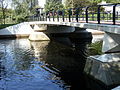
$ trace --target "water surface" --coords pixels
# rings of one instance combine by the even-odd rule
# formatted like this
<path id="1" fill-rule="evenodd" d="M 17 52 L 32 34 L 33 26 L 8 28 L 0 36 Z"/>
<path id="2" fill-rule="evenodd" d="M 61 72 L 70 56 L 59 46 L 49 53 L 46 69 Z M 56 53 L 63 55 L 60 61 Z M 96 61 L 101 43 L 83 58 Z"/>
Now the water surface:
<path id="1" fill-rule="evenodd" d="M 0 90 L 86 90 L 84 89 L 93 90 L 107 90 L 95 82 L 85 77 L 83 73 L 82 74 L 85 63 L 86 58 L 86 46 L 87 44 L 82 42 L 80 45 L 80 43 L 73 48 L 51 41 L 31 42 L 27 39 L 19 39 L 15 40 L 0 40 Z"/>

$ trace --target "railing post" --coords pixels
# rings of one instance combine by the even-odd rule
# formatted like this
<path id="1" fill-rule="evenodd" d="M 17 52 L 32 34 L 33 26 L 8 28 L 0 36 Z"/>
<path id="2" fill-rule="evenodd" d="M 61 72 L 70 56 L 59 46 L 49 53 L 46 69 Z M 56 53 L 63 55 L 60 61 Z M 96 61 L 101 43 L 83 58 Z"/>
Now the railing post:
<path id="1" fill-rule="evenodd" d="M 88 11 L 89 7 L 86 7 L 86 12 L 85 10 L 86 16 L 86 23 L 88 23 Z"/>
<path id="2" fill-rule="evenodd" d="M 79 10 L 79 8 L 77 8 L 76 11 L 75 15 L 76 13 L 76 21 L 78 22 Z"/>
<path id="3" fill-rule="evenodd" d="M 51 21 L 50 18 L 50 10 L 48 13 L 49 17 L 49 21 Z"/>
<path id="4" fill-rule="evenodd" d="M 39 21 L 41 21 L 41 14 L 39 14 Z"/>
<path id="5" fill-rule="evenodd" d="M 52 14 L 53 18 L 53 22 L 54 21 L 54 17 L 55 13 L 54 12 L 56 11 L 53 10 Z"/>
<path id="6" fill-rule="evenodd" d="M 97 18 L 98 24 L 100 24 L 100 11 L 101 5 L 98 6 Z"/>
<path id="7" fill-rule="evenodd" d="M 57 20 L 59 23 L 59 9 L 57 12 Z"/>
<path id="8" fill-rule="evenodd" d="M 45 11 L 45 17 L 47 22 L 47 13 Z"/>
<path id="9" fill-rule="evenodd" d="M 62 13 L 62 17 L 64 23 L 64 18 L 65 12 L 63 9 Z"/>
<path id="10" fill-rule="evenodd" d="M 43 22 L 44 20 L 44 14 L 42 15 L 43 17 Z"/>
<path id="11" fill-rule="evenodd" d="M 69 22 L 71 22 L 71 17 L 72 13 L 71 8 L 68 10 L 69 14 Z"/>
<path id="12" fill-rule="evenodd" d="M 113 25 L 117 24 L 116 23 L 116 8 L 117 4 L 116 3 L 113 7 Z"/>

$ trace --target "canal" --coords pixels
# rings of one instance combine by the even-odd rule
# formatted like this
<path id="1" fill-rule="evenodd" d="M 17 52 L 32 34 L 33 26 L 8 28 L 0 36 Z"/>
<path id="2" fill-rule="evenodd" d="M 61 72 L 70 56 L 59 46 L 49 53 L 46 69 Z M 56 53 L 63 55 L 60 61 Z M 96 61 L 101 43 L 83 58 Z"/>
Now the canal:
<path id="1" fill-rule="evenodd" d="M 56 42 L 52 41 L 47 41 L 31 42 L 27 39 L 14 39 L 12 40 L 0 40 L 0 90 L 86 90 L 84 89 L 91 90 L 107 90 L 105 86 L 92 79 L 87 77 L 83 72 L 83 70 L 87 56 L 87 44 L 86 42 L 82 43 L 77 47 L 72 48 Z"/>

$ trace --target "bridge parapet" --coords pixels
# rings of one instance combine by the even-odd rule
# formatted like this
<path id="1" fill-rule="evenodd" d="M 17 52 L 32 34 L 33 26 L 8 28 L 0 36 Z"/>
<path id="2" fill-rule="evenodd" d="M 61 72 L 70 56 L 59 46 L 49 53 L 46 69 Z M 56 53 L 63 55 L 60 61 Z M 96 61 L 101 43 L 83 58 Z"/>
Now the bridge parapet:
<path id="1" fill-rule="evenodd" d="M 44 20 L 41 21 L 51 21 L 56 22 L 54 21 L 61 22 L 79 22 L 90 23 L 103 24 L 107 24 L 120 25 L 120 11 L 118 10 L 120 7 L 120 3 L 116 3 L 114 4 L 105 4 L 93 6 L 82 7 L 76 8 L 72 8 L 60 10 L 55 10 L 47 12 L 44 12 L 44 14 L 42 13 L 43 18 L 44 16 Z M 39 19 L 40 17 L 33 17 L 32 21 L 40 21 L 40 19 Z M 108 8 L 111 10 L 106 10 L 106 8 Z"/>

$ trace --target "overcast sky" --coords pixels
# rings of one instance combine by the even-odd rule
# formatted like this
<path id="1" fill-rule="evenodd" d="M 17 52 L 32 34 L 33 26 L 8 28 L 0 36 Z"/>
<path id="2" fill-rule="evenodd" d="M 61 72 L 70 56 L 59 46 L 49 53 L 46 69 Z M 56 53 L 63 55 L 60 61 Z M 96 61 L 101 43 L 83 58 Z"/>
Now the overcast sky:
<path id="1" fill-rule="evenodd" d="M 12 0 L 6 0 L 4 1 L 8 4 L 8 8 L 11 8 L 11 4 Z"/>
<path id="2" fill-rule="evenodd" d="M 38 0 L 39 2 L 39 7 L 40 5 L 43 9 L 44 7 L 45 2 L 46 4 L 46 0 Z"/>

